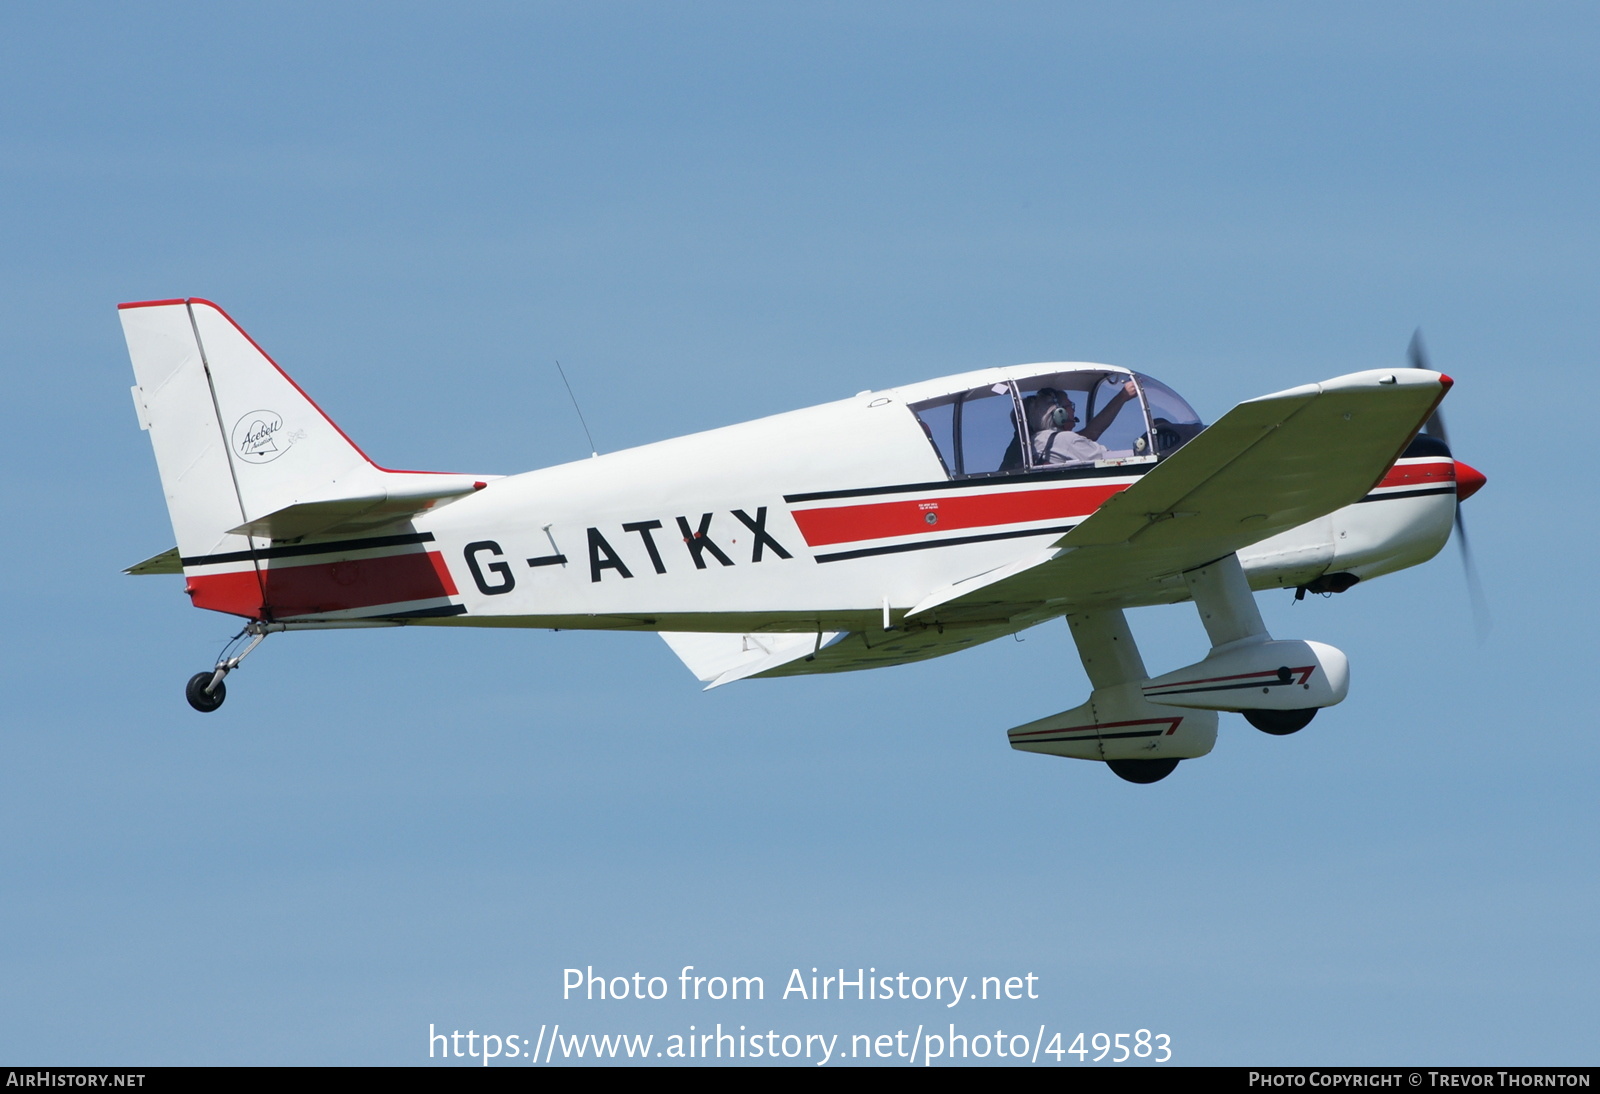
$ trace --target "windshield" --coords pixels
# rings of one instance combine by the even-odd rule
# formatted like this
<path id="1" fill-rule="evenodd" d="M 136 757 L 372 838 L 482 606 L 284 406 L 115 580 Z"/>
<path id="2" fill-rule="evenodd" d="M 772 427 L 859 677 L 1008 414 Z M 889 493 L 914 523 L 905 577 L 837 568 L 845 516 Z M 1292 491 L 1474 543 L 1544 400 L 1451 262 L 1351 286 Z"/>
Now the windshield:
<path id="1" fill-rule="evenodd" d="M 1182 397 L 1161 382 L 1139 374 L 1138 379 L 1145 396 L 1155 438 L 1154 452 L 1160 457 L 1169 456 L 1204 428 L 1198 415 Z"/>

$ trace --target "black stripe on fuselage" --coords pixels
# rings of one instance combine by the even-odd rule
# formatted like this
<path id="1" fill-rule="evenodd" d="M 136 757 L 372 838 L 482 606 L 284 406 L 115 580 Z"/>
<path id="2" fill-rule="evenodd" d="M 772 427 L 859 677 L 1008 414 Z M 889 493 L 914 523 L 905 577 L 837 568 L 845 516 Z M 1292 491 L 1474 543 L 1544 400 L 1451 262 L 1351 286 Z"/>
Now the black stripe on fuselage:
<path id="1" fill-rule="evenodd" d="M 465 605 L 454 604 L 442 606 L 381 615 L 370 618 L 393 619 L 398 620 L 456 616 L 466 614 L 468 610 Z"/>
<path id="2" fill-rule="evenodd" d="M 1056 743 L 1088 742 L 1098 740 L 1162 736 L 1165 730 L 1149 730 L 1147 731 L 1130 731 L 1114 733 L 1095 733 L 1083 730 L 1080 735 L 1043 738 L 1021 742 L 1025 745 Z"/>
<path id="3" fill-rule="evenodd" d="M 1260 688 L 1264 690 L 1272 687 L 1291 686 L 1299 682 L 1295 680 L 1280 680 L 1274 677 L 1264 677 L 1257 680 L 1231 684 L 1211 684 L 1184 688 L 1160 689 L 1147 689 L 1144 693 L 1147 699 L 1156 699 L 1169 696 L 1202 692 L 1209 692 Z"/>
<path id="4" fill-rule="evenodd" d="M 819 563 L 845 560 L 871 556 L 1032 536 L 1065 534 L 1077 525 L 1059 526 L 966 536 L 930 541 L 897 544 L 815 555 L 815 561 Z"/>
<path id="5" fill-rule="evenodd" d="M 1413 489 L 1380 494 L 1370 494 L 1358 500 L 1358 503 L 1374 502 L 1379 501 L 1456 493 L 1455 484 L 1445 486 Z"/>
<path id="6" fill-rule="evenodd" d="M 247 561 L 308 556 L 387 547 L 411 545 L 434 541 L 434 534 L 424 532 L 307 544 L 299 544 L 181 558 L 182 566 L 197 566 Z"/>

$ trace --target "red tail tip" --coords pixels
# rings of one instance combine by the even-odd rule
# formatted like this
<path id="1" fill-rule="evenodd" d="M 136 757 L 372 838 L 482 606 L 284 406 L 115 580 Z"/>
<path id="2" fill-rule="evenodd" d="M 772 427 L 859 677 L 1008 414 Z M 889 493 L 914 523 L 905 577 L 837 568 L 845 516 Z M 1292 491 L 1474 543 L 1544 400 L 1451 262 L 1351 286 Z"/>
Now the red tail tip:
<path id="1" fill-rule="evenodd" d="M 126 302 L 117 304 L 118 311 L 128 309 L 159 306 L 178 305 L 186 303 L 185 299 L 172 299 Z"/>
<path id="2" fill-rule="evenodd" d="M 1459 460 L 1455 460 L 1456 489 L 1458 502 L 1463 501 L 1472 496 L 1486 484 L 1487 480 L 1484 474 L 1467 464 Z"/>

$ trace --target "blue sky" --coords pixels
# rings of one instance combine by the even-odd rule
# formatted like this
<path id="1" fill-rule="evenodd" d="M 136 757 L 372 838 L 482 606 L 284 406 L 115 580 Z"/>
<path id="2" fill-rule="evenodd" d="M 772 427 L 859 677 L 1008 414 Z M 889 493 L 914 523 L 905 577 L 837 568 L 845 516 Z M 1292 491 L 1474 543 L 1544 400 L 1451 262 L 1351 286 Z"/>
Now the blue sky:
<path id="1" fill-rule="evenodd" d="M 1592 682 L 1595 513 L 1580 468 L 1596 398 L 1598 16 L 1589 5 L 631 5 L 174 5 L 10 5 L 0 17 L 0 326 L 12 414 L 0 438 L 7 519 L 0 792 L 0 1057 L 15 1063 L 423 1063 L 428 1025 L 531 1036 L 546 1022 L 578 1031 L 674 1033 L 719 1022 L 848 1035 L 954 1020 L 1024 1030 L 1167 1032 L 1178 1063 L 1592 1063 L 1596 996 L 1595 738 L 1580 703 Z M 1400 364 L 1413 327 L 1457 384 L 1446 405 L 1457 452 L 1491 480 L 1466 509 L 1495 624 L 1479 642 L 1453 544 L 1438 560 L 1328 600 L 1262 596 L 1274 632 L 1336 643 L 1352 660 L 1351 697 L 1294 738 L 1271 739 L 1225 714 L 1216 752 L 1155 787 L 1130 787 L 1091 765 L 1012 753 L 1004 729 L 1080 702 L 1089 688 L 1061 622 L 930 664 L 846 676 L 742 683 L 707 695 L 654 636 L 424 631 L 278 636 L 250 659 L 215 716 L 190 712 L 180 690 L 234 628 L 188 606 L 176 579 L 122 577 L 119 569 L 172 544 L 152 455 L 132 415 L 116 302 L 193 295 L 220 302 L 379 463 L 506 474 L 588 454 L 552 360 L 564 362 L 602 451 L 975 367 L 1050 359 L 1103 360 L 1165 379 L 1212 419 L 1240 399 L 1358 369 Z M 1040 977 L 1040 998 L 959 1014 L 919 1005 L 563 1003 L 562 968 L 674 976 L 682 965 L 784 981 L 792 967 Z M 1204 634 L 1186 605 L 1131 615 L 1153 671 L 1198 657 Z"/>

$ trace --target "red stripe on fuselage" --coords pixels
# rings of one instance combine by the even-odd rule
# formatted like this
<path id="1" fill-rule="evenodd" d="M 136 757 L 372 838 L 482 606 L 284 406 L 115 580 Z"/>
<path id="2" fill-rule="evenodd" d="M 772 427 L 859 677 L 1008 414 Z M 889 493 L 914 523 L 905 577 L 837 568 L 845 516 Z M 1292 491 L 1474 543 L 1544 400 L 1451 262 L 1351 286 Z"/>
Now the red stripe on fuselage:
<path id="1" fill-rule="evenodd" d="M 1051 728 L 1021 732 L 1011 731 L 1007 736 L 1014 741 L 1052 733 L 1073 733 L 1093 730 L 1095 731 L 1146 725 L 1164 725 L 1168 727 L 1163 735 L 1173 735 L 1183 719 L 1181 716 L 1150 719 L 1132 720 L 1108 723 L 1094 723 L 1078 726 Z"/>
<path id="2" fill-rule="evenodd" d="M 1412 486 L 1434 482 L 1454 482 L 1456 475 L 1454 460 L 1441 459 L 1424 463 L 1410 464 L 1397 464 L 1391 467 L 1374 489 L 1401 486 Z"/>
<path id="3" fill-rule="evenodd" d="M 918 534 L 1088 516 L 1109 498 L 1127 488 L 1128 482 L 1034 490 L 910 499 L 794 511 L 793 516 L 808 545 L 813 547 Z"/>
<path id="4" fill-rule="evenodd" d="M 455 596 L 458 592 L 439 552 L 412 553 L 300 566 L 271 566 L 262 571 L 266 590 L 266 604 L 262 603 L 261 587 L 254 569 L 215 574 L 190 575 L 186 586 L 195 606 L 252 618 L 287 618 L 411 601 Z"/>

